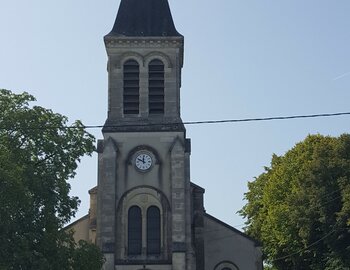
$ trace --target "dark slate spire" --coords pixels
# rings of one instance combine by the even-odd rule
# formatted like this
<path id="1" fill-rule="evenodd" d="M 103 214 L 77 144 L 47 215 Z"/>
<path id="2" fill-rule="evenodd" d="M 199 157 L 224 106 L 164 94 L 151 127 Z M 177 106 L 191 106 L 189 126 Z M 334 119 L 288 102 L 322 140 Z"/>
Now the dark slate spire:
<path id="1" fill-rule="evenodd" d="M 168 0 L 121 0 L 119 9 L 115 23 L 112 30 L 107 36 L 117 36 L 140 37 L 144 36 L 157 37 L 166 36 L 171 37 L 182 36 L 177 31 L 174 24 L 168 2 Z"/>

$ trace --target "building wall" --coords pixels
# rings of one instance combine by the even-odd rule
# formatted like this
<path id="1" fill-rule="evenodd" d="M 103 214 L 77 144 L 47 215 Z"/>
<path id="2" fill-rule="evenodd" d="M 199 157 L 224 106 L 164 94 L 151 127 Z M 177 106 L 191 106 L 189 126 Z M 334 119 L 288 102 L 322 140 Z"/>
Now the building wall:
<path id="1" fill-rule="evenodd" d="M 108 108 L 108 119 L 109 123 L 120 120 L 124 121 L 135 120 L 134 118 L 123 114 L 123 64 L 128 60 L 134 60 L 139 63 L 140 73 L 140 109 L 139 118 L 145 120 L 153 117 L 148 114 L 148 65 L 151 60 L 155 59 L 159 59 L 164 63 L 165 89 L 165 111 L 163 117 L 170 119 L 180 119 L 180 92 L 181 76 L 180 72 L 182 65 L 182 54 L 183 38 L 172 38 L 168 37 L 165 39 L 158 38 L 156 41 L 152 38 L 116 38 L 108 37 L 105 40 L 109 62 L 108 63 L 108 86 L 109 99 Z"/>
<path id="2" fill-rule="evenodd" d="M 262 270 L 262 254 L 261 249 L 255 241 L 244 234 L 215 218 L 207 214 L 202 215 L 203 197 L 204 189 L 192 184 L 192 188 L 197 190 L 198 198 L 192 197 L 191 205 L 199 204 L 198 211 L 200 212 L 196 217 L 195 213 L 190 213 L 194 218 L 199 220 L 194 222 L 200 229 L 200 237 L 195 239 L 197 262 L 197 268 L 192 265 L 192 269 L 203 270 L 220 270 L 224 268 L 228 268 L 232 270 Z M 87 215 L 70 225 L 65 229 L 74 231 L 74 238 L 76 242 L 82 240 L 94 242 L 95 236 L 91 227 L 91 222 L 94 218 Z M 128 265 L 121 263 L 117 265 L 117 269 L 122 270 L 133 270 L 146 269 L 150 269 L 155 270 L 159 269 L 166 270 L 174 270 L 173 266 L 174 261 L 168 259 L 168 262 L 164 262 L 158 261 L 150 264 L 144 263 Z M 138 197 L 137 189 L 130 193 L 130 197 L 135 197 L 140 200 L 140 204 L 154 203 L 152 197 L 157 197 L 157 193 L 152 190 L 141 188 L 140 191 L 142 196 Z M 95 192 L 97 192 L 97 186 L 90 191 L 91 207 L 96 209 Z M 166 222 L 163 221 L 162 230 L 168 230 Z M 166 233 L 162 233 L 163 237 L 172 238 Z M 151 196 L 146 201 L 144 195 Z M 171 222 L 171 217 L 167 217 L 167 222 Z M 163 212 L 163 218 L 166 216 Z M 92 208 L 89 213 L 93 212 Z M 125 202 L 128 203 L 128 198 Z"/>
<path id="3" fill-rule="evenodd" d="M 204 231 L 203 231 L 205 251 L 205 270 L 220 270 L 227 267 L 233 270 L 262 270 L 262 253 L 260 248 L 256 242 L 237 230 L 218 220 L 211 216 L 206 214 L 204 217 Z"/>
<path id="4" fill-rule="evenodd" d="M 89 241 L 89 215 L 86 215 L 68 226 L 64 229 L 67 231 L 73 231 L 74 233 L 73 237 L 74 237 L 75 242 L 78 243 L 80 240 Z"/>
<path id="5" fill-rule="evenodd" d="M 115 262 L 119 269 L 129 269 L 126 264 L 137 264 L 141 261 L 150 261 L 154 264 L 173 263 L 173 269 L 195 269 L 194 257 L 192 248 L 191 221 L 189 166 L 189 154 L 186 149 L 186 140 L 183 132 L 171 132 L 119 133 L 104 133 L 105 140 L 99 142 L 99 181 L 97 201 L 97 242 L 107 257 L 110 265 L 107 269 Z M 161 254 L 157 256 L 149 256 L 146 252 L 146 246 L 144 241 L 142 254 L 135 256 L 129 256 L 127 250 L 128 209 L 134 205 L 140 207 L 144 214 L 148 206 L 155 205 L 161 210 L 162 222 Z M 136 155 L 140 151 L 146 150 L 152 155 L 154 162 L 152 169 L 146 172 L 141 172 L 136 169 L 134 163 Z"/>

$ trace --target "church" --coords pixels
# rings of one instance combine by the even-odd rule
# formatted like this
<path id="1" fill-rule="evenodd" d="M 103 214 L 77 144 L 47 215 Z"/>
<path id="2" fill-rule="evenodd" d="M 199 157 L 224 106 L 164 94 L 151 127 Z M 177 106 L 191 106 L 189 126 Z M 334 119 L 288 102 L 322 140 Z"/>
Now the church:
<path id="1" fill-rule="evenodd" d="M 88 214 L 66 228 L 73 230 L 76 242 L 81 239 L 93 242 L 102 250 L 106 260 L 104 270 L 262 270 L 262 254 L 260 244 L 245 234 L 207 213 L 204 208 L 204 189 L 190 181 L 190 165 L 191 141 L 186 136 L 186 130 L 180 115 L 180 99 L 181 77 L 184 55 L 184 37 L 176 30 L 167 0 L 121 0 L 119 9 L 112 31 L 104 37 L 108 60 L 108 115 L 102 131 L 104 138 L 98 141 L 98 173 L 97 186 L 90 190 L 90 209 Z"/>

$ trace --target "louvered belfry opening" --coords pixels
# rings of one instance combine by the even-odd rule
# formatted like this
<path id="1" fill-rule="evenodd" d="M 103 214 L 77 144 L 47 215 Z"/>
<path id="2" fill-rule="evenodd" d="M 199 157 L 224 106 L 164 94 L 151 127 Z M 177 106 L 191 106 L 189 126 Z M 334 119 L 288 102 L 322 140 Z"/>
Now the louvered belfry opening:
<path id="1" fill-rule="evenodd" d="M 156 255 L 160 254 L 161 233 L 161 229 L 160 227 L 161 225 L 160 212 L 159 208 L 155 206 L 152 206 L 148 208 L 147 213 L 147 254 L 150 255 Z"/>
<path id="2" fill-rule="evenodd" d="M 150 61 L 148 69 L 149 69 L 149 114 L 164 114 L 164 65 L 162 61 L 157 59 Z"/>
<path id="3" fill-rule="evenodd" d="M 124 85 L 123 100 L 124 114 L 139 114 L 139 64 L 134 60 L 129 60 L 124 63 L 123 69 L 124 71 L 124 76 L 123 81 Z"/>
<path id="4" fill-rule="evenodd" d="M 142 249 L 142 218 L 141 209 L 137 206 L 133 206 L 129 209 L 128 214 L 128 255 L 141 255 Z"/>

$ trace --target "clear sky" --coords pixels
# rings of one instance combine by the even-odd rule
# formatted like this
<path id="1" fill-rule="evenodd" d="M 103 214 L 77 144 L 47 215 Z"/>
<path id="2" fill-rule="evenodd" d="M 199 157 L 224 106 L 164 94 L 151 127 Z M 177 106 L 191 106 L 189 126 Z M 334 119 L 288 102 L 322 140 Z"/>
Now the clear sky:
<path id="1" fill-rule="evenodd" d="M 182 121 L 229 119 L 341 112 L 350 112 L 350 0 L 291 0 L 287 1 L 257 0 L 170 0 L 173 17 L 178 31 L 185 36 L 185 57 L 181 95 Z M 85 125 L 99 125 L 105 122 L 107 111 L 107 87 L 106 54 L 102 37 L 112 29 L 120 0 L 93 0 L 30 0 L 3 1 L 0 6 L 0 87 L 18 92 L 27 91 L 37 97 L 38 104 L 68 116 L 70 120 L 81 119 Z M 247 189 L 247 183 L 263 172 L 264 166 L 268 166 L 273 153 L 281 155 L 309 134 L 337 135 L 349 132 L 350 116 L 330 118 L 192 126 L 187 126 L 187 136 L 192 139 L 191 172 L 192 181 L 206 189 L 205 204 L 207 212 L 232 225 L 240 225 L 244 221 L 235 213 L 244 205 L 243 196 Z M 80 197 L 82 202 L 77 218 L 85 215 L 89 207 L 88 190 L 96 185 L 97 171 L 97 162 L 95 154 L 92 158 L 84 158 L 78 169 L 78 175 L 72 182 L 72 194 Z M 101 130 L 90 130 L 97 138 L 102 139 Z"/>

